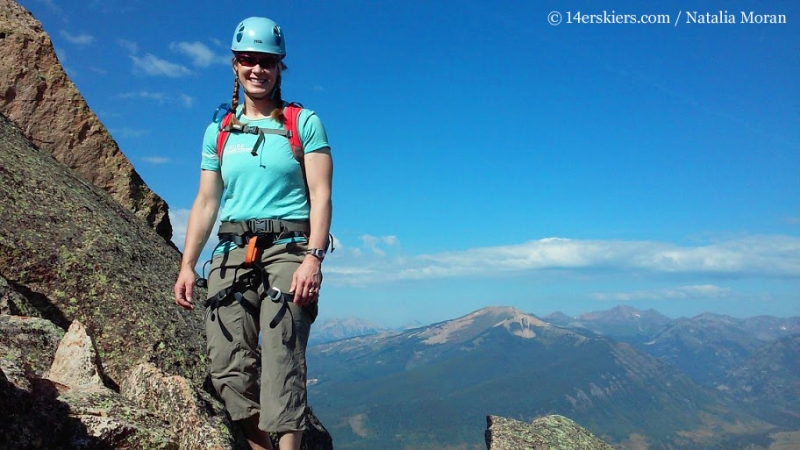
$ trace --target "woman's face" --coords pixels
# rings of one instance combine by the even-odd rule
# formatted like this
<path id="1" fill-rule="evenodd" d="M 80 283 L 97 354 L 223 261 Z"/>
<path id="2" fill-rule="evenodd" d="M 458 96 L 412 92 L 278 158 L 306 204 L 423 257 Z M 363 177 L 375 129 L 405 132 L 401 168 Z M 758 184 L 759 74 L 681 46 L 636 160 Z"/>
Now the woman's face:
<path id="1" fill-rule="evenodd" d="M 233 68 L 244 90 L 246 95 L 254 99 L 260 99 L 268 97 L 273 89 L 280 73 L 281 60 L 276 55 L 265 53 L 250 52 L 244 53 L 237 53 L 234 57 Z"/>

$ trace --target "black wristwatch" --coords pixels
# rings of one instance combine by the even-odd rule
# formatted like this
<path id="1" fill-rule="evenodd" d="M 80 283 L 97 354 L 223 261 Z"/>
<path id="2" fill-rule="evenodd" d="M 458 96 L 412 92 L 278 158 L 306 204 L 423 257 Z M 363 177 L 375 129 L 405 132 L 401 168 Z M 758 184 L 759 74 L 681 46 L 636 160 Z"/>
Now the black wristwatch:
<path id="1" fill-rule="evenodd" d="M 326 253 L 324 249 L 312 248 L 311 248 L 306 251 L 306 254 L 309 254 L 315 257 L 320 261 L 323 261 L 325 257 Z"/>

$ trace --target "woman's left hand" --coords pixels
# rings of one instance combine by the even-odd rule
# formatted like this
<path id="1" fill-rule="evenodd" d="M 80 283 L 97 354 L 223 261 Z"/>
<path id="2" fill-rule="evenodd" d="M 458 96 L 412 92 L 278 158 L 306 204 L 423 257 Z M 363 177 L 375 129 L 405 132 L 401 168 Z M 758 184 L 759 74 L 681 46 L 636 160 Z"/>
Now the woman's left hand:
<path id="1" fill-rule="evenodd" d="M 311 255 L 307 255 L 294 274 L 290 291 L 294 296 L 294 303 L 300 306 L 304 306 L 317 300 L 322 280 L 321 263 L 317 258 Z"/>

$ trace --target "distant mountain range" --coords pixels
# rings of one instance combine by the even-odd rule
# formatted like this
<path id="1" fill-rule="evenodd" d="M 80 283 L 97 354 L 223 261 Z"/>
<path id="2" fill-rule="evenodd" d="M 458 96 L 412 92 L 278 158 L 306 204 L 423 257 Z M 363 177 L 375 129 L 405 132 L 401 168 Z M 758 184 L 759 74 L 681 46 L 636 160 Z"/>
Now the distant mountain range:
<path id="1" fill-rule="evenodd" d="M 633 345 L 637 348 L 680 369 L 701 385 L 716 388 L 725 381 L 730 374 L 748 360 L 758 349 L 779 339 L 800 334 L 800 317 L 784 318 L 761 316 L 739 319 L 724 315 L 704 313 L 691 318 L 670 319 L 653 310 L 642 311 L 626 306 L 620 306 L 607 311 L 595 312 L 564 320 L 563 315 L 554 315 L 559 325 L 587 329 Z"/>
<path id="2" fill-rule="evenodd" d="M 750 410 L 754 411 L 758 417 L 780 426 L 790 428 L 797 428 L 800 423 L 800 334 L 792 334 L 772 341 L 760 346 L 752 352 L 745 361 L 737 366 L 732 367 L 718 387 L 722 391 L 727 392 Z M 795 448 L 800 448 L 799 442 Z"/>
<path id="3" fill-rule="evenodd" d="M 490 307 L 454 320 L 402 332 L 392 331 L 312 346 L 308 351 L 311 403 L 337 439 L 337 449 L 367 449 L 436 448 L 479 445 L 483 438 L 477 431 L 489 413 L 530 421 L 541 414 L 554 413 L 568 416 L 598 435 L 625 448 L 636 448 L 635 442 L 647 442 L 650 448 L 742 448 L 751 442 L 769 442 L 769 433 L 797 424 L 800 395 L 797 364 L 798 339 L 790 338 L 798 327 L 799 319 L 762 318 L 742 320 L 708 314 L 689 319 L 672 320 L 654 311 L 638 311 L 627 306 L 571 318 L 559 313 L 541 319 L 512 308 Z M 744 398 L 736 394 L 749 390 L 784 396 L 777 406 L 764 403 L 755 394 Z"/>
<path id="4" fill-rule="evenodd" d="M 313 330 L 309 338 L 309 345 L 330 342 L 348 338 L 370 335 L 392 331 L 391 329 L 373 323 L 359 318 L 331 318 L 318 320 L 313 326 Z"/>
<path id="5" fill-rule="evenodd" d="M 605 335 L 613 338 L 617 338 L 646 335 L 656 332 L 662 328 L 672 320 L 668 317 L 663 315 L 652 309 L 643 311 L 627 306 L 619 306 L 609 310 L 586 313 L 575 317 L 571 317 L 559 312 L 554 313 L 544 317 L 543 320 L 554 325 L 577 328 L 585 328 L 599 334 Z"/>

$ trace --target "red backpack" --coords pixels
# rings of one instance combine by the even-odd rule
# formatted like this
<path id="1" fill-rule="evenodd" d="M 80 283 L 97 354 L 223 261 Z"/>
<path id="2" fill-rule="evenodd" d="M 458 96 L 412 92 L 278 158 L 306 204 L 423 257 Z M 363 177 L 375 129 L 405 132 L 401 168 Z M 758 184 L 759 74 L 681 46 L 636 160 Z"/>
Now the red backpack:
<path id="1" fill-rule="evenodd" d="M 220 128 L 217 138 L 217 153 L 220 166 L 221 168 L 224 147 L 231 132 L 244 132 L 248 133 L 259 134 L 259 137 L 253 151 L 255 151 L 263 140 L 263 133 L 270 134 L 277 134 L 285 136 L 289 141 L 292 152 L 295 158 L 304 170 L 303 160 L 304 152 L 303 147 L 298 130 L 298 117 L 303 108 L 302 104 L 296 103 L 290 103 L 283 109 L 284 123 L 284 129 L 269 129 L 236 124 L 232 124 L 235 113 L 229 107 L 220 124 Z"/>

